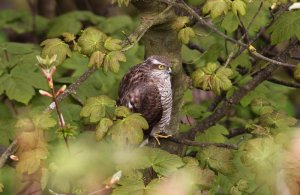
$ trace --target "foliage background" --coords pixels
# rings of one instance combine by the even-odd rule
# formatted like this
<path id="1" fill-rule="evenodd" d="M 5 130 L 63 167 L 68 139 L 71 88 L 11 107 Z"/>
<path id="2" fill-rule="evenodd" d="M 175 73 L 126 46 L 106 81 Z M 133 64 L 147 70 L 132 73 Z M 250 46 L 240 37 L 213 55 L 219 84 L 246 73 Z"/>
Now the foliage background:
<path id="1" fill-rule="evenodd" d="M 100 1 L 62 1 L 46 0 L 10 1 L 0 1 L 0 135 L 1 155 L 17 139 L 18 147 L 15 153 L 19 161 L 8 160 L 0 171 L 0 191 L 4 194 L 177 194 L 300 194 L 299 132 L 297 125 L 299 114 L 299 62 L 299 10 L 287 10 L 294 2 L 270 0 L 266 1 L 189 0 L 185 2 L 210 25 L 203 23 L 180 1 L 174 3 L 175 12 L 160 1 L 147 2 L 119 0 L 112 4 L 110 0 Z M 143 130 L 148 128 L 146 122 L 140 115 L 131 113 L 124 107 L 115 107 L 119 82 L 130 67 L 143 61 L 144 57 L 160 51 L 169 55 L 175 62 L 174 97 L 179 97 L 174 104 L 176 112 L 173 116 L 174 130 L 178 128 L 173 139 L 163 140 L 161 147 L 152 141 L 145 147 L 137 147 L 143 141 Z M 55 112 L 44 112 L 53 99 L 38 94 L 39 90 L 49 91 L 49 83 L 43 75 L 36 56 L 47 57 L 57 53 L 57 60 L 49 65 L 57 67 L 53 79 L 56 90 L 64 85 L 71 86 L 86 73 L 90 73 L 74 92 L 60 102 L 60 112 L 64 115 L 65 126 L 60 123 Z M 149 42 L 159 40 L 161 36 L 167 38 L 159 45 L 149 46 Z M 262 55 L 277 61 L 264 60 L 256 55 Z M 239 40 L 242 44 L 233 43 L 230 39 Z M 141 33 L 140 27 L 148 32 Z M 144 36 L 140 42 L 138 35 Z M 273 74 L 271 78 L 266 70 Z"/>

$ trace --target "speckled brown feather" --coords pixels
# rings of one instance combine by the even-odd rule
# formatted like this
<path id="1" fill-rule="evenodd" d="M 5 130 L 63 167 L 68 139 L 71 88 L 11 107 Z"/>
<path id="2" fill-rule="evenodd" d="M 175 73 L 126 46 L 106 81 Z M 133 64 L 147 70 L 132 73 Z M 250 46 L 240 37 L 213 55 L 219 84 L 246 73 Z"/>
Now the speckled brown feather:
<path id="1" fill-rule="evenodd" d="M 147 120 L 150 130 L 157 123 L 158 123 L 162 116 L 163 111 L 161 103 L 161 97 L 157 88 L 153 84 L 154 80 L 148 74 L 150 71 L 150 67 L 139 64 L 129 70 L 127 74 L 122 79 L 119 90 L 119 98 L 116 104 L 129 107 L 129 102 L 132 106 L 131 111 L 141 113 L 143 117 Z"/>

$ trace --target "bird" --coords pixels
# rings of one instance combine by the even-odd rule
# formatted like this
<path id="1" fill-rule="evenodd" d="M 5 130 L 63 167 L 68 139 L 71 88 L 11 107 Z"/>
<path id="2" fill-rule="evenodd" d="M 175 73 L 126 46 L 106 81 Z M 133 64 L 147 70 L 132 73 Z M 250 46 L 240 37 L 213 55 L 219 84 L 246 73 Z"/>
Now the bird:
<path id="1" fill-rule="evenodd" d="M 127 106 L 132 112 L 139 113 L 146 119 L 149 125 L 148 134 L 156 139 L 159 145 L 160 143 L 158 138 L 167 138 L 171 136 L 166 128 L 170 124 L 172 109 L 172 91 L 171 82 L 172 64 L 166 56 L 154 55 L 148 57 L 145 61 L 132 67 L 123 77 L 120 83 L 117 104 L 119 106 Z"/>

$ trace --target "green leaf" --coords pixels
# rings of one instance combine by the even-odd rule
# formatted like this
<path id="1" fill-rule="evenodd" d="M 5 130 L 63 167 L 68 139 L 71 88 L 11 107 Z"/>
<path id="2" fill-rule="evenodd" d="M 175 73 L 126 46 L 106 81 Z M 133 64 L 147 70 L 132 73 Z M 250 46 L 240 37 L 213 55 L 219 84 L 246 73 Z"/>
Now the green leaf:
<path id="1" fill-rule="evenodd" d="M 209 166 L 210 168 L 223 174 L 231 174 L 234 168 L 233 159 L 234 156 L 232 151 L 228 149 L 224 148 L 221 148 L 213 146 L 209 146 L 198 153 L 197 158 L 204 164 Z"/>
<path id="2" fill-rule="evenodd" d="M 32 98 L 35 93 L 34 89 L 33 88 L 30 84 L 24 82 L 24 80 L 17 78 L 11 77 L 11 76 L 4 80 L 6 87 L 5 85 L 5 90 L 6 94 L 9 98 L 9 99 L 18 101 L 19 102 L 26 104 L 28 104 L 29 100 Z"/>
<path id="3" fill-rule="evenodd" d="M 192 74 L 193 85 L 196 87 L 200 87 L 204 90 L 213 90 L 213 92 L 219 95 L 221 91 L 225 91 L 229 90 L 232 86 L 231 80 L 229 78 L 233 73 L 231 69 L 223 67 L 216 68 L 219 66 L 215 63 L 208 63 L 206 66 L 195 71 Z"/>
<path id="4" fill-rule="evenodd" d="M 104 32 L 110 34 L 115 34 L 124 30 L 125 29 L 131 30 L 131 28 L 133 25 L 134 24 L 132 18 L 126 15 L 119 15 L 121 16 L 116 16 L 110 17 L 106 19 L 98 25 L 101 30 L 102 28 Z"/>
<path id="5" fill-rule="evenodd" d="M 208 129 L 203 133 L 199 133 L 195 139 L 196 141 L 201 142 L 208 142 L 219 143 L 223 143 L 228 139 L 224 136 L 229 134 L 228 130 L 223 126 L 221 125 L 216 125 L 214 126 L 213 126 Z"/>
<path id="6" fill-rule="evenodd" d="M 280 42 L 288 40 L 293 37 L 296 36 L 300 41 L 300 11 L 292 11 L 290 12 L 286 12 L 279 17 L 269 29 L 267 32 L 271 33 L 271 43 L 274 44 L 280 43 Z"/>
<path id="7" fill-rule="evenodd" d="M 0 145 L 5 146 L 9 146 L 11 140 L 15 139 L 15 122 L 12 118 L 4 118 L 4 117 L 0 119 Z M 1 109 L 3 108 L 1 107 L 0 107 Z"/>
<path id="8" fill-rule="evenodd" d="M 38 148 L 32 150 L 23 152 L 19 155 L 19 160 L 16 166 L 16 170 L 20 173 L 24 173 L 31 174 L 37 171 L 39 168 L 41 164 L 41 160 L 46 159 L 48 154 L 47 150 L 46 150 Z"/>
<path id="9" fill-rule="evenodd" d="M 225 29 L 228 33 L 232 33 L 233 32 L 238 28 L 239 22 L 238 18 L 231 12 L 229 12 L 224 18 L 221 25 L 223 29 Z"/>
<path id="10" fill-rule="evenodd" d="M 122 41 L 118 39 L 113 39 L 112 37 L 108 37 L 105 41 L 104 43 L 104 47 L 108 50 L 110 51 L 114 51 L 122 49 L 121 42 L 122 44 Z"/>
<path id="11" fill-rule="evenodd" d="M 81 48 L 82 53 L 88 55 L 88 56 L 92 54 L 93 52 L 98 51 L 103 51 L 104 53 L 104 42 L 107 38 L 107 36 L 102 32 L 97 29 L 92 27 L 87 27 L 89 28 L 85 29 L 81 35 L 78 40 L 78 44 Z"/>
<path id="12" fill-rule="evenodd" d="M 297 121 L 295 118 L 291 117 L 286 114 L 282 112 L 272 111 L 274 112 L 264 114 L 260 117 L 260 121 L 263 125 L 275 128 L 280 128 L 284 130 L 285 129 L 288 127 L 294 126 L 295 125 Z"/>
<path id="13" fill-rule="evenodd" d="M 18 54 L 10 54 L 12 59 L 13 60 L 9 61 L 15 65 L 15 67 L 11 69 L 9 74 L 7 73 L 0 76 L 0 93 L 5 92 L 8 97 L 12 100 L 15 100 L 22 103 L 27 104 L 31 99 L 35 93 L 34 88 L 43 89 L 48 89 L 47 83 L 45 77 L 44 79 L 41 73 L 37 73 L 38 67 L 34 65 L 35 63 L 35 56 L 36 52 L 28 51 L 29 53 L 21 56 Z M 15 47 L 13 47 L 7 47 L 11 49 Z M 19 51 L 16 48 L 16 53 Z"/>
<path id="14" fill-rule="evenodd" d="M 252 139 L 247 141 L 244 145 L 242 145 L 241 149 L 243 152 L 243 154 L 241 158 L 243 163 L 247 166 L 248 166 L 254 170 L 256 174 L 260 174 L 261 175 L 268 174 L 263 177 L 267 178 L 273 173 L 275 172 L 278 158 L 282 151 L 281 150 L 279 146 L 280 145 L 275 144 L 272 138 L 255 138 L 257 139 Z"/>
<path id="15" fill-rule="evenodd" d="M 98 141 L 102 140 L 104 136 L 105 136 L 108 131 L 109 128 L 113 125 L 113 121 L 108 118 L 102 118 L 96 128 L 96 140 Z"/>
<path id="16" fill-rule="evenodd" d="M 211 17 L 214 18 L 218 17 L 219 16 L 224 13 L 225 15 L 228 11 L 228 6 L 225 0 L 207 0 L 204 6 L 203 7 L 203 13 L 206 14 L 210 12 Z"/>
<path id="17" fill-rule="evenodd" d="M 231 80 L 227 77 L 230 77 L 233 73 L 231 69 L 223 67 L 222 67 L 218 69 L 215 75 L 215 79 L 212 82 L 212 89 L 217 95 L 221 94 L 221 90 L 225 91 L 229 90 L 232 86 Z"/>
<path id="18" fill-rule="evenodd" d="M 193 29 L 190 27 L 184 27 L 186 28 L 182 28 L 178 33 L 178 38 L 183 44 L 187 44 L 189 42 L 190 38 L 195 37 L 195 33 Z"/>
<path id="19" fill-rule="evenodd" d="M 97 66 L 95 67 L 100 68 L 102 65 L 104 60 L 105 54 L 103 52 L 99 51 L 94 51 L 96 52 L 93 52 L 90 58 L 89 62 L 89 66 Z"/>
<path id="20" fill-rule="evenodd" d="M 120 120 L 117 120 L 110 129 L 109 133 L 112 137 L 112 141 L 113 140 L 118 143 L 123 144 L 129 143 L 130 144 L 139 144 L 143 139 L 143 130 L 148 129 L 149 127 L 147 121 L 138 113 L 134 113 L 132 114 L 131 114 L 125 118 Z"/>
<path id="21" fill-rule="evenodd" d="M 189 23 L 190 19 L 189 21 L 189 17 L 185 16 L 178 16 L 180 17 L 176 17 L 175 21 L 173 22 L 171 26 L 173 28 L 171 29 L 178 30 L 179 30 L 185 27 L 185 25 Z"/>
<path id="22" fill-rule="evenodd" d="M 241 0 L 234 0 L 232 3 L 232 9 L 233 13 L 237 16 L 237 14 L 244 15 L 245 15 L 246 11 L 245 6 L 246 8 L 246 4 Z"/>
<path id="23" fill-rule="evenodd" d="M 122 118 L 126 117 L 131 114 L 130 110 L 126 107 L 124 106 L 120 106 L 116 108 L 115 111 L 115 115 L 118 117 L 122 117 Z"/>
<path id="24" fill-rule="evenodd" d="M 72 70 L 72 78 L 81 76 L 87 69 L 87 64 L 89 63 L 88 59 L 89 60 L 87 56 L 84 55 L 77 52 L 72 52 L 72 53 L 71 57 L 66 59 L 61 65 L 61 67 L 68 69 L 68 71 Z"/>
<path id="25" fill-rule="evenodd" d="M 60 65 L 66 58 L 68 55 L 70 58 L 71 54 L 71 51 L 68 45 L 61 40 L 57 38 L 52 38 L 54 39 L 48 39 L 42 42 L 40 45 L 43 46 L 42 53 L 41 51 L 41 55 L 44 59 L 47 56 L 52 57 L 53 55 L 57 55 L 57 61 L 56 65 Z"/>
<path id="26" fill-rule="evenodd" d="M 57 123 L 55 119 L 53 119 L 51 115 L 49 114 L 51 113 L 35 113 L 32 117 L 32 121 L 35 127 L 36 128 L 45 130 L 55 126 Z"/>
<path id="27" fill-rule="evenodd" d="M 141 168 L 142 169 L 152 167 L 155 172 L 162 176 L 166 176 L 175 171 L 179 168 L 183 166 L 184 164 L 182 160 L 179 156 L 172 154 L 169 153 L 163 150 L 156 148 L 145 147 L 141 149 L 141 154 L 143 158 L 140 161 L 136 167 L 139 169 Z"/>
<path id="28" fill-rule="evenodd" d="M 260 98 L 255 98 L 257 99 L 253 99 L 251 103 L 251 107 L 252 111 L 256 114 L 261 115 L 273 112 L 274 109 L 266 99 Z"/>
<path id="29" fill-rule="evenodd" d="M 258 31 L 263 27 L 267 25 L 270 21 L 271 17 L 269 9 L 271 4 L 265 1 L 261 7 L 261 1 L 252 1 L 251 3 L 247 3 L 246 10 L 246 14 L 241 16 L 240 17 L 244 25 L 247 27 L 251 24 L 250 28 L 248 29 L 247 29 L 249 36 L 255 36 Z M 259 14 L 258 12 L 257 14 L 257 10 L 260 10 Z M 252 19 L 255 17 L 255 20 Z M 254 16 L 257 15 L 256 17 Z"/>
<path id="30" fill-rule="evenodd" d="M 233 59 L 230 63 L 231 68 L 234 70 L 239 66 L 242 67 L 249 69 L 252 67 L 252 63 L 251 63 L 249 54 L 245 52 L 244 52 L 237 57 L 238 58 Z M 228 13 L 227 15 L 229 15 Z"/>
<path id="31" fill-rule="evenodd" d="M 122 186 L 118 186 L 113 190 L 112 195 L 125 195 L 129 194 L 134 195 L 148 195 L 153 194 L 153 192 L 155 188 L 157 183 L 158 183 L 158 179 L 153 179 L 146 187 L 143 180 L 142 179 L 142 178 L 136 180 L 128 177 L 127 178 L 122 180 L 122 182 L 118 183 Z"/>
<path id="32" fill-rule="evenodd" d="M 90 117 L 90 122 L 94 123 L 99 121 L 110 113 L 114 108 L 116 103 L 115 100 L 113 100 L 106 96 L 102 95 L 102 96 L 88 98 L 86 103 L 82 109 L 80 113 L 80 116 L 85 117 Z"/>
<path id="33" fill-rule="evenodd" d="M 187 115 L 192 117 L 196 119 L 198 119 L 204 116 L 207 112 L 207 107 L 199 104 L 192 103 L 188 103 L 184 105 L 182 111 Z"/>
<path id="34" fill-rule="evenodd" d="M 104 63 L 104 71 L 107 72 L 108 68 L 114 73 L 118 73 L 120 66 L 119 62 L 126 62 L 126 58 L 124 54 L 122 52 L 118 51 L 113 51 L 109 53 L 105 56 Z"/>
<path id="35" fill-rule="evenodd" d="M 57 133 L 58 137 L 64 139 L 66 137 L 73 138 L 78 134 L 77 131 L 78 127 L 74 125 L 68 124 L 66 124 L 62 129 L 61 127 L 56 130 L 56 135 Z"/>
<path id="36" fill-rule="evenodd" d="M 51 37 L 49 38 L 61 36 L 64 32 L 68 32 L 73 34 L 77 34 L 79 33 L 82 26 L 81 22 L 89 22 L 93 24 L 97 24 L 104 21 L 104 18 L 96 15 L 91 12 L 85 11 L 74 11 L 63 14 L 52 20 L 49 26 L 49 29 L 47 33 L 47 37 Z"/>

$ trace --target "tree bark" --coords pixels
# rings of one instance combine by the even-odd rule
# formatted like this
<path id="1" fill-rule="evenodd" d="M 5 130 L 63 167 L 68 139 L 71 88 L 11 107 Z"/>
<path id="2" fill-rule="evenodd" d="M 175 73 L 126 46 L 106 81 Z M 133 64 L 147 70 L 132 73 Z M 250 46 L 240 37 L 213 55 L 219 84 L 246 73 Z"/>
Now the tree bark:
<path id="1" fill-rule="evenodd" d="M 159 24 L 154 26 L 148 30 L 142 38 L 142 42 L 145 47 L 145 58 L 152 55 L 162 55 L 167 57 L 171 61 L 173 66 L 172 69 L 173 74 L 172 77 L 173 104 L 172 111 L 171 122 L 166 130 L 169 130 L 170 134 L 174 135 L 178 133 L 179 126 L 180 122 L 180 111 L 182 106 L 183 96 L 188 86 L 189 82 L 188 77 L 184 74 L 182 66 L 181 49 L 182 43 L 178 40 L 177 36 L 177 32 L 171 28 L 171 24 L 177 16 L 175 10 L 172 8 L 170 8 L 168 15 L 165 19 L 159 22 Z M 156 1 L 144 0 L 146 1 L 138 1 L 134 3 L 140 12 L 141 18 L 145 19 L 146 18 L 150 19 L 154 16 L 162 12 L 167 9 L 167 5 L 163 3 Z M 184 150 L 184 146 L 176 143 L 173 143 L 164 139 L 160 139 L 161 144 L 159 147 L 171 153 L 182 155 Z M 156 147 L 157 145 L 156 141 L 151 140 L 149 145 Z"/>

